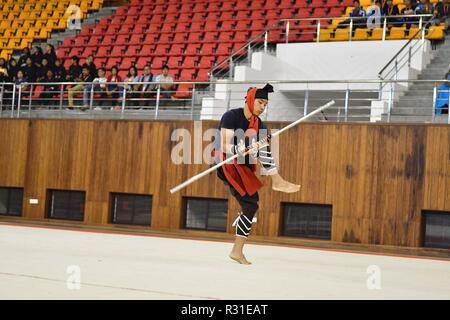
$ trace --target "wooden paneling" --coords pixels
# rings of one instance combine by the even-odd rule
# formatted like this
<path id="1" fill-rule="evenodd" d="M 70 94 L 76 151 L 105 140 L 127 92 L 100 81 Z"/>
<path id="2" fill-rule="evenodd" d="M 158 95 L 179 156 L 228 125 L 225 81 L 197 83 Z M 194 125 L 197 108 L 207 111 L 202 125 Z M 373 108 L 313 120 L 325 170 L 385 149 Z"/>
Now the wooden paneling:
<path id="1" fill-rule="evenodd" d="M 450 211 L 450 127 L 443 125 L 412 125 L 304 123 L 282 135 L 279 141 L 280 150 L 279 154 L 280 172 L 285 179 L 302 185 L 301 191 L 295 194 L 272 193 L 270 178 L 262 177 L 265 186 L 260 193 L 260 208 L 253 234 L 264 237 L 278 237 L 281 233 L 281 203 L 288 202 L 331 204 L 333 208 L 332 241 L 340 242 L 417 247 L 421 245 L 421 211 L 425 209 Z M 171 160 L 172 148 L 179 143 L 171 140 L 171 134 L 175 129 L 186 128 L 191 134 L 199 123 L 188 121 L 47 120 L 28 120 L 0 119 L 0 186 L 21 186 L 25 187 L 24 219 L 44 219 L 47 189 L 86 190 L 85 224 L 107 226 L 110 221 L 110 192 L 153 194 L 152 230 L 175 230 L 181 228 L 183 217 L 182 196 L 193 196 L 229 199 L 228 233 L 234 233 L 231 224 L 239 210 L 238 204 L 229 194 L 227 189 L 214 173 L 172 196 L 169 189 L 207 168 L 209 164 L 176 165 Z M 197 132 L 201 133 L 218 125 L 216 121 L 203 121 Z M 268 123 L 269 128 L 282 128 L 284 123 Z M 28 205 L 29 198 L 40 199 L 39 205 Z M 211 142 L 203 141 L 203 148 Z"/>

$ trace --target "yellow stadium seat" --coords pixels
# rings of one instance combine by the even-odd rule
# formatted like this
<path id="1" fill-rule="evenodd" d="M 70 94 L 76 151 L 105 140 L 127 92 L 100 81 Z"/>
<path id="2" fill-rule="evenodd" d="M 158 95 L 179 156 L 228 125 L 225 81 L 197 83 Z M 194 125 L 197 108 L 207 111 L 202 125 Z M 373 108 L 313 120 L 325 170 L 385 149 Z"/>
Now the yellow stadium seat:
<path id="1" fill-rule="evenodd" d="M 365 28 L 359 28 L 357 29 L 356 29 L 353 37 L 351 38 L 354 40 L 359 40 L 359 41 L 363 40 L 367 40 L 368 38 L 368 32 L 369 30 Z"/>
<path id="2" fill-rule="evenodd" d="M 349 40 L 349 28 L 341 29 L 340 30 L 339 28 L 335 30 L 335 35 L 333 39 L 332 37 L 332 40 L 337 41 L 345 41 Z"/>
<path id="3" fill-rule="evenodd" d="M 360 5 L 363 7 L 372 5 L 371 4 L 372 0 L 360 0 Z"/>
<path id="4" fill-rule="evenodd" d="M 30 17 L 30 12 L 24 11 L 20 12 L 20 13 L 18 18 L 23 20 L 31 18 Z"/>
<path id="5" fill-rule="evenodd" d="M 336 28 L 339 23 L 344 21 L 347 19 L 343 18 L 341 19 L 333 19 L 332 22 L 332 27 L 335 28 Z"/>
<path id="6" fill-rule="evenodd" d="M 8 20 L 2 20 L 0 23 L 0 28 L 2 29 L 6 29 L 10 27 L 11 26 L 11 22 Z"/>
<path id="7" fill-rule="evenodd" d="M 420 39 L 422 35 L 422 33 L 417 31 L 421 30 L 417 27 L 411 27 L 409 30 L 408 39 L 409 39 L 413 38 L 416 33 L 418 34 L 414 37 L 417 39 Z"/>
<path id="8" fill-rule="evenodd" d="M 426 39 L 435 40 L 440 40 L 444 38 L 445 37 L 444 28 L 443 26 L 431 26 L 428 31 L 427 36 L 426 34 Z"/>
<path id="9" fill-rule="evenodd" d="M 35 20 L 34 20 L 29 19 L 25 20 L 22 26 L 22 28 L 27 29 L 27 30 L 32 27 L 34 27 L 35 21 Z"/>
<path id="10" fill-rule="evenodd" d="M 404 4 L 403 4 L 399 4 L 397 5 L 399 12 L 402 12 L 400 11 L 406 7 Z"/>
<path id="11" fill-rule="evenodd" d="M 371 40 L 382 40 L 383 34 L 383 28 L 374 28 L 373 30 L 372 28 L 372 33 L 369 38 Z"/>
<path id="12" fill-rule="evenodd" d="M 345 16 L 347 16 L 348 17 L 350 13 L 354 8 L 355 7 L 347 7 L 345 12 Z"/>
<path id="13" fill-rule="evenodd" d="M 393 0 L 393 3 L 394 5 L 403 4 L 404 0 Z"/>
<path id="14" fill-rule="evenodd" d="M 403 39 L 405 38 L 405 34 L 406 28 L 404 27 L 392 27 L 389 34 L 386 38 L 386 39 L 393 40 Z"/>
<path id="15" fill-rule="evenodd" d="M 332 29 L 321 29 L 320 32 L 319 38 L 319 42 L 331 41 L 331 36 L 334 30 Z M 317 39 L 316 37 L 315 42 Z"/>
<path id="16" fill-rule="evenodd" d="M 11 50 L 7 50 L 3 49 L 2 51 L 1 49 L 0 56 L 0 57 L 5 58 L 3 59 L 9 60 L 11 56 L 13 51 Z"/>
<path id="17" fill-rule="evenodd" d="M 11 25 L 11 28 L 16 29 L 22 27 L 22 24 L 23 26 L 25 20 L 21 20 L 17 19 L 13 21 Z"/>

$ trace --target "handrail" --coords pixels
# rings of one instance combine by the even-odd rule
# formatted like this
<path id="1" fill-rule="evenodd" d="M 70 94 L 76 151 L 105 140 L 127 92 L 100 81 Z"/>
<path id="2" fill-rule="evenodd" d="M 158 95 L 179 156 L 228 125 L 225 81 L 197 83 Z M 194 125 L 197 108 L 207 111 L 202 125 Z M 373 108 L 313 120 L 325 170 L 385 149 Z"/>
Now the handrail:
<path id="1" fill-rule="evenodd" d="M 211 76 L 212 76 L 214 71 L 218 69 L 221 66 L 227 61 L 231 59 L 248 46 L 276 27 L 281 25 L 281 23 L 295 21 L 313 21 L 332 20 L 337 19 L 356 20 L 368 17 L 354 17 L 340 16 L 338 17 L 311 18 L 296 18 L 280 19 L 276 22 L 267 27 L 260 33 L 256 36 L 248 41 L 240 48 L 234 51 L 226 58 L 217 63 L 209 70 L 210 80 L 212 80 Z M 420 14 L 418 15 L 407 15 L 385 16 L 378 16 L 381 18 L 399 18 L 420 17 L 418 18 L 427 17 L 432 17 L 432 14 Z"/>
<path id="2" fill-rule="evenodd" d="M 419 33 L 423 32 L 425 28 L 429 26 L 430 23 L 431 25 L 431 21 L 429 21 L 424 25 L 415 33 L 413 37 L 410 38 L 408 42 L 401 47 L 401 48 L 386 65 L 379 71 L 378 75 L 381 80 L 382 78 L 382 74 L 392 62 L 396 60 L 396 58 L 400 55 L 402 51 L 406 49 L 413 40 L 417 40 L 416 37 Z M 432 15 L 428 15 L 426 16 L 430 16 Z"/>
<path id="3" fill-rule="evenodd" d="M 199 85 L 222 84 L 252 84 L 250 85 L 259 84 L 264 84 L 268 83 L 275 84 L 319 84 L 328 83 L 337 84 L 366 83 L 370 84 L 389 83 L 403 83 L 407 82 L 428 83 L 448 83 L 450 80 L 442 79 L 431 80 L 427 79 L 391 79 L 358 79 L 336 80 L 272 80 L 269 79 L 265 80 L 257 80 L 235 81 L 226 80 L 214 81 L 187 81 L 173 82 L 169 84 L 175 85 L 184 84 Z M 143 84 L 152 84 L 159 85 L 164 83 L 156 82 L 101 82 L 103 83 L 95 82 L 25 82 L 20 85 L 46 86 L 49 85 L 65 85 L 80 84 L 87 85 L 114 84 L 118 85 Z M 7 85 L 12 86 L 16 83 L 7 82 L 1 82 L 0 86 Z"/>

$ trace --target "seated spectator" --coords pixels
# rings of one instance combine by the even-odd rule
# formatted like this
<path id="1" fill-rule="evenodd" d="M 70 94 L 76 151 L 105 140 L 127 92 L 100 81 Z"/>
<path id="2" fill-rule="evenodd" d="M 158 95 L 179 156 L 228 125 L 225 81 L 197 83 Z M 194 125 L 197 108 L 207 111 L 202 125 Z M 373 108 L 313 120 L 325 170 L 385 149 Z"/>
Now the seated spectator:
<path id="1" fill-rule="evenodd" d="M 23 53 L 20 57 L 18 61 L 18 66 L 21 67 L 22 67 L 26 65 L 26 59 L 31 56 L 30 49 L 27 47 L 23 49 Z M 16 73 L 15 76 L 17 76 Z"/>
<path id="2" fill-rule="evenodd" d="M 151 72 L 150 73 L 150 68 L 149 66 L 145 66 L 143 75 L 139 77 L 138 82 L 147 82 L 145 83 L 137 86 L 136 90 L 140 93 L 140 97 L 143 98 L 140 102 L 141 107 L 142 106 L 149 106 L 148 101 L 145 100 L 151 99 L 154 94 L 153 89 L 154 91 L 154 84 L 151 83 L 153 78 L 153 76 Z"/>
<path id="3" fill-rule="evenodd" d="M 418 4 L 415 9 L 415 13 L 419 15 L 426 14 L 433 14 L 434 12 L 434 7 L 430 2 L 430 0 L 421 0 Z M 424 17 L 422 18 L 424 23 L 433 18 L 431 17 Z"/>
<path id="4" fill-rule="evenodd" d="M 28 92 L 28 86 L 25 84 L 29 81 L 28 80 L 25 74 L 22 70 L 18 70 L 16 78 L 15 82 L 14 82 L 17 88 L 20 87 L 21 94 L 21 98 L 20 102 L 22 106 L 23 105 L 25 104 L 26 93 Z M 18 99 L 19 94 L 16 94 L 15 99 L 15 104 L 17 104 L 19 100 Z"/>
<path id="5" fill-rule="evenodd" d="M 46 84 L 48 85 L 44 85 L 44 90 L 40 95 L 41 100 L 42 98 L 42 104 L 50 106 L 54 105 L 58 104 L 56 103 L 58 102 L 53 99 L 58 95 L 60 90 L 59 85 L 55 84 Z M 50 69 L 48 69 L 45 78 L 41 81 L 43 84 L 48 83 L 52 83 L 56 82 L 53 71 Z"/>
<path id="6" fill-rule="evenodd" d="M 443 85 L 438 87 L 435 107 L 435 114 L 448 114 L 449 112 L 449 93 L 450 87 L 447 83 L 447 85 Z M 446 73 L 445 79 L 450 81 L 450 71 Z"/>
<path id="7" fill-rule="evenodd" d="M 114 65 L 111 69 L 111 74 L 108 78 L 107 82 L 109 83 L 107 87 L 107 92 L 108 98 L 111 108 L 112 109 L 116 110 L 120 110 L 121 106 L 117 105 L 119 97 L 120 96 L 119 91 L 121 91 L 119 85 L 115 84 L 116 83 L 123 82 L 121 78 L 118 74 L 119 69 L 115 66 Z"/>
<path id="8" fill-rule="evenodd" d="M 94 63 L 94 59 L 93 55 L 89 55 L 86 60 L 86 63 L 82 65 L 84 66 L 82 67 L 88 67 L 90 71 L 90 73 L 94 78 L 98 76 L 97 71 L 97 69 Z"/>
<path id="9" fill-rule="evenodd" d="M 14 82 L 17 76 L 17 72 L 19 69 L 19 67 L 16 60 L 13 58 L 11 58 L 8 64 L 8 74 L 10 75 L 10 79 L 13 83 Z"/>
<path id="10" fill-rule="evenodd" d="M 34 46 L 32 49 L 31 56 L 32 60 L 35 65 L 39 67 L 41 66 L 41 62 L 43 57 L 43 55 L 41 47 L 38 46 Z"/>
<path id="11" fill-rule="evenodd" d="M 54 67 L 55 63 L 57 57 L 56 56 L 55 50 L 53 45 L 49 44 L 46 44 L 45 49 L 45 51 L 43 55 L 43 58 L 46 58 L 48 62 L 48 65 L 52 68 Z"/>
<path id="12" fill-rule="evenodd" d="M 448 33 L 450 27 L 449 0 L 442 0 L 442 2 L 437 3 L 435 7 L 433 20 L 433 24 L 435 25 L 439 25 L 440 23 L 444 23 L 446 32 Z"/>
<path id="13" fill-rule="evenodd" d="M 79 59 L 77 56 L 73 56 L 72 59 L 72 63 L 69 68 L 66 78 L 67 81 L 74 82 L 78 80 L 76 79 L 79 79 L 82 73 L 82 68 L 79 64 Z"/>
<path id="14" fill-rule="evenodd" d="M 34 63 L 31 57 L 28 57 L 26 60 L 26 65 L 20 69 L 23 71 L 25 77 L 26 77 L 29 82 L 36 82 L 37 71 L 37 67 Z"/>
<path id="15" fill-rule="evenodd" d="M 403 23 L 403 19 L 392 17 L 394 16 L 398 16 L 400 12 L 399 11 L 398 6 L 393 4 L 393 0 L 387 0 L 382 10 L 384 16 L 388 16 L 386 23 L 387 23 L 388 27 L 399 25 L 399 26 Z"/>
<path id="16" fill-rule="evenodd" d="M 0 58 L 0 82 L 9 82 L 10 80 L 9 73 L 7 67 L 6 61 L 4 58 Z"/>
<path id="17" fill-rule="evenodd" d="M 46 77 L 47 75 L 47 71 L 51 69 L 48 62 L 47 58 L 44 57 L 41 61 L 41 66 L 36 69 L 36 81 L 39 82 L 43 81 Z"/>
<path id="18" fill-rule="evenodd" d="M 55 64 L 53 69 L 54 73 L 54 77 L 56 82 L 62 82 L 66 81 L 66 79 L 67 73 L 65 68 L 62 63 L 62 60 L 58 58 L 55 60 Z"/>
<path id="19" fill-rule="evenodd" d="M 359 0 L 356 0 L 352 3 L 354 3 L 354 7 L 352 11 L 350 12 L 349 16 L 350 18 L 354 18 L 353 21 L 353 31 L 357 28 L 365 28 L 366 26 L 366 12 L 362 9 L 360 5 Z M 345 28 L 349 26 L 352 19 L 345 19 L 347 20 L 341 22 L 338 24 L 338 28 Z"/>
<path id="20" fill-rule="evenodd" d="M 98 71 L 98 77 L 96 77 L 93 81 L 93 87 L 94 95 L 99 95 L 100 97 L 98 106 L 93 109 L 96 110 L 101 110 L 101 106 L 105 105 L 106 104 L 107 92 L 107 84 L 106 71 L 104 68 L 100 68 L 96 71 Z M 88 68 L 87 64 L 82 68 Z"/>
<path id="21" fill-rule="evenodd" d="M 139 82 L 139 78 L 138 73 L 136 67 L 132 66 L 129 70 L 129 71 L 124 81 L 125 82 L 124 87 L 126 91 L 126 100 L 132 99 L 130 101 L 130 105 L 133 106 L 137 106 L 138 104 L 136 100 L 135 99 L 139 98 L 139 85 L 135 84 L 130 84 L 133 82 Z M 123 94 L 122 92 L 122 96 L 123 98 Z"/>
<path id="22" fill-rule="evenodd" d="M 403 15 L 415 15 L 415 7 L 412 5 L 411 0 L 404 0 L 404 3 L 405 7 L 401 10 L 400 14 Z M 408 29 L 412 26 L 417 26 L 419 19 L 414 17 L 404 17 L 403 20 L 406 24 L 406 28 Z"/>
<path id="23" fill-rule="evenodd" d="M 173 79 L 169 74 L 169 69 L 168 65 L 164 65 L 162 70 L 162 74 L 158 75 L 155 79 L 155 82 L 160 83 L 159 88 L 160 86 L 160 97 L 163 99 L 171 99 L 172 95 L 173 85 L 174 80 Z M 163 100 L 159 103 L 164 103 L 165 101 Z"/>
<path id="24" fill-rule="evenodd" d="M 92 84 L 91 83 L 94 79 L 90 74 L 90 69 L 86 66 L 82 68 L 82 73 L 81 77 L 76 79 L 80 83 L 68 89 L 68 109 L 73 110 L 74 106 L 74 100 L 73 96 L 77 93 L 83 92 L 83 105 L 82 109 L 83 111 L 89 108 L 90 95 L 91 91 Z"/>

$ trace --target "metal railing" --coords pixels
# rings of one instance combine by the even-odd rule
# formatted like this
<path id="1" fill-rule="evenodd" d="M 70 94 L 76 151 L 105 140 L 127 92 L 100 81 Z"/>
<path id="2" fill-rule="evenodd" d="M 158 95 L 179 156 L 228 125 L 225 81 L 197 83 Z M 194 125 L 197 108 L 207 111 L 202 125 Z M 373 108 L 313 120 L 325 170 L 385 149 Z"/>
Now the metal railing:
<path id="1" fill-rule="evenodd" d="M 425 23 L 433 16 L 429 14 L 422 15 L 409 15 L 358 17 L 337 17 L 315 18 L 289 19 L 282 19 L 270 25 L 264 30 L 248 41 L 241 47 L 234 51 L 226 58 L 220 61 L 210 69 L 209 73 L 210 81 L 221 78 L 233 79 L 234 66 L 244 63 L 251 64 L 251 56 L 254 51 L 263 51 L 266 53 L 270 50 L 272 45 L 279 43 L 285 43 L 307 41 L 314 41 L 319 42 L 333 40 L 332 36 L 340 26 L 348 27 L 348 33 L 346 38 L 340 39 L 335 39 L 340 41 L 345 40 L 350 41 L 355 40 L 355 30 L 359 28 L 367 28 L 373 33 L 375 28 L 382 29 L 381 40 L 376 37 L 373 39 L 385 41 L 388 37 L 387 34 L 391 27 L 395 26 L 410 25 L 418 25 L 419 29 L 422 33 L 422 37 L 425 37 Z M 342 20 L 341 24 L 333 25 L 328 22 L 334 20 Z M 367 24 L 368 19 L 375 19 L 373 23 Z M 412 36 L 412 39 L 416 38 L 419 32 Z M 323 34 L 328 36 L 324 40 Z M 323 29 L 332 26 L 333 28 Z M 411 37 L 409 34 L 404 37 Z"/>
<path id="2" fill-rule="evenodd" d="M 267 120 L 292 121 L 314 110 L 316 106 L 321 105 L 330 100 L 335 100 L 336 104 L 314 121 L 357 122 L 381 121 L 390 122 L 419 122 L 450 123 L 450 117 L 448 113 L 450 80 L 378 80 L 338 81 L 258 81 L 182 82 L 173 82 L 173 90 L 162 90 L 158 83 L 151 82 L 121 83 L 102 83 L 102 85 L 113 85 L 118 90 L 101 90 L 98 83 L 83 83 L 81 87 L 73 87 L 81 83 L 23 83 L 19 85 L 11 83 L 0 83 L 0 116 L 14 118 L 71 118 L 166 119 L 218 119 L 229 108 L 242 107 L 247 88 L 251 86 L 261 86 L 267 82 L 274 85 L 275 91 L 271 96 L 268 107 L 261 118 Z M 397 83 L 407 83 L 415 86 L 415 90 L 404 95 L 400 92 L 396 92 Z M 150 91 L 135 90 L 132 85 L 147 85 L 152 87 Z M 175 90 L 177 85 L 188 85 L 193 89 L 183 91 Z M 211 94 L 208 88 L 220 84 L 223 91 L 217 90 Z M 381 94 L 378 89 L 383 88 Z"/>

